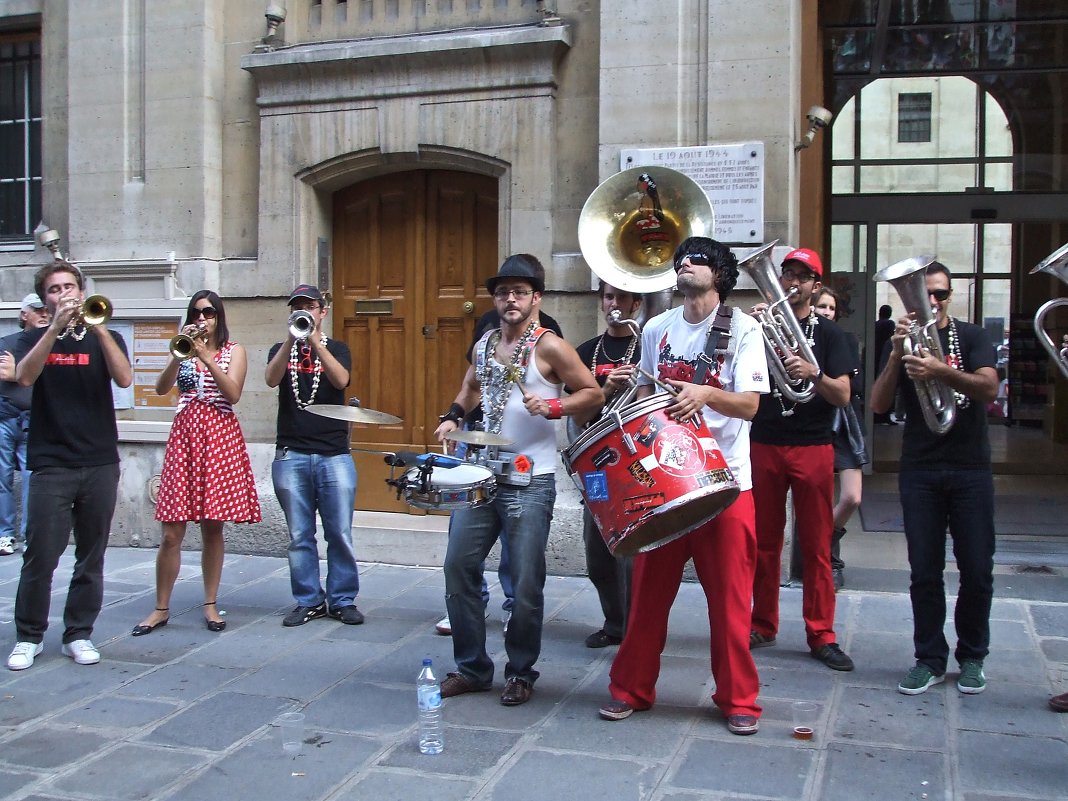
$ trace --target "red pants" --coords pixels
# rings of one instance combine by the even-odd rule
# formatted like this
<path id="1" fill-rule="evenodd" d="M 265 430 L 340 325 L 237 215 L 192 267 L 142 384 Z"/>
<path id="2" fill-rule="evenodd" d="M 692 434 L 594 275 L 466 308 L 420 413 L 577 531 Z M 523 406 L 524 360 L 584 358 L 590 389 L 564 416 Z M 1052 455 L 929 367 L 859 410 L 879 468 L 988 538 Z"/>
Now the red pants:
<path id="1" fill-rule="evenodd" d="M 803 617 L 810 650 L 837 641 L 834 633 L 835 597 L 830 559 L 833 519 L 834 454 L 832 445 L 796 446 L 775 446 L 753 442 L 751 446 L 753 493 L 756 504 L 757 556 L 753 592 L 752 629 L 766 636 L 776 636 L 779 626 L 780 559 L 784 543 L 786 492 L 792 488 L 796 525 L 796 537 L 802 560 L 803 582 Z"/>
<path id="2" fill-rule="evenodd" d="M 661 654 L 666 643 L 669 613 L 679 589 L 686 561 L 692 558 L 706 597 L 710 629 L 711 668 L 717 686 L 712 698 L 725 715 L 746 714 L 760 716 L 761 708 L 756 702 L 760 682 L 748 644 L 750 600 L 755 552 L 754 511 L 752 493 L 746 490 L 720 515 L 688 535 L 634 558 L 629 616 L 625 635 L 610 672 L 610 693 L 614 699 L 624 701 L 637 709 L 649 709 L 655 701 Z"/>

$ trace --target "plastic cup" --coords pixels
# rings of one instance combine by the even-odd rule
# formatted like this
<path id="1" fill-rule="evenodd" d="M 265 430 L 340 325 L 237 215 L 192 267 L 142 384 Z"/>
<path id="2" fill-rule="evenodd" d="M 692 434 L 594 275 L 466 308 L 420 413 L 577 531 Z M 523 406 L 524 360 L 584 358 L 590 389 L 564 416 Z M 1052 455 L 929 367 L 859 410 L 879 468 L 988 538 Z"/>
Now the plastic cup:
<path id="1" fill-rule="evenodd" d="M 301 753 L 304 736 L 304 730 L 305 714 L 297 712 L 282 713 L 277 719 L 277 723 L 281 731 L 282 748 L 284 753 L 291 756 L 295 756 Z"/>
<path id="2" fill-rule="evenodd" d="M 813 702 L 803 701 L 792 702 L 793 730 L 792 735 L 794 739 L 806 741 L 813 739 L 816 725 L 819 714 L 819 705 Z"/>

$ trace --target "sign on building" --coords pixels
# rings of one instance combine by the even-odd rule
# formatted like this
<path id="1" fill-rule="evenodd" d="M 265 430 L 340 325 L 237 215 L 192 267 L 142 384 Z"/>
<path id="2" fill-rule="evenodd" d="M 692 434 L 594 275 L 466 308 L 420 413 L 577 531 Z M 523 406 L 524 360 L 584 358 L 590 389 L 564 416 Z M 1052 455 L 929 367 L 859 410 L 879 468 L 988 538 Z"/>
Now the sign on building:
<path id="1" fill-rule="evenodd" d="M 764 144 L 759 142 L 693 147 L 671 148 L 639 148 L 622 150 L 620 156 L 620 170 L 643 166 L 664 166 L 682 173 L 693 179 L 708 194 L 715 216 L 714 238 L 728 245 L 761 244 L 764 239 Z"/>

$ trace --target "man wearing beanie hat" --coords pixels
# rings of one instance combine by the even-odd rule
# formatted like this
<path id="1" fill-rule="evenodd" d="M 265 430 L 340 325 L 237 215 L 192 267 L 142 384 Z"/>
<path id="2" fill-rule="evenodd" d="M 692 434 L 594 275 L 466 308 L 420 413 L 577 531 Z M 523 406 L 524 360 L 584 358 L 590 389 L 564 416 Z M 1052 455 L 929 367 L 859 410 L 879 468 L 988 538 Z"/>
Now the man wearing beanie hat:
<path id="1" fill-rule="evenodd" d="M 786 495 L 792 488 L 797 540 L 802 559 L 803 579 L 802 612 L 810 655 L 837 671 L 853 670 L 852 660 L 839 648 L 834 631 L 835 595 L 830 557 L 833 522 L 834 452 L 832 443 L 835 408 L 848 404 L 850 397 L 850 374 L 854 365 L 846 335 L 837 324 L 816 314 L 812 300 L 822 285 L 823 265 L 817 252 L 805 248 L 790 251 L 782 263 L 780 283 L 789 300 L 789 308 L 780 308 L 778 314 L 793 314 L 816 362 L 810 362 L 798 353 L 768 354 L 768 359 L 778 358 L 790 380 L 812 385 L 816 394 L 806 402 L 794 402 L 784 397 L 779 380 L 772 371 L 772 393 L 762 396 L 751 430 L 754 498 L 756 505 L 757 559 L 753 587 L 753 603 L 750 648 L 774 646 L 779 625 L 779 587 L 780 559 L 784 541 Z M 766 310 L 766 303 L 752 307 L 754 315 Z"/>
<path id="2" fill-rule="evenodd" d="M 570 344 L 538 325 L 538 313 L 544 284 L 529 255 L 506 258 L 497 275 L 486 281 L 502 323 L 479 340 L 459 392 L 434 434 L 442 443 L 477 403 L 483 406 L 485 430 L 511 441 L 497 457 L 514 465 L 514 474 L 499 476 L 496 496 L 490 504 L 453 511 L 445 564 L 446 604 L 451 624 L 457 671 L 449 673 L 441 684 L 442 698 L 491 689 L 495 665 L 487 653 L 484 608 L 480 590 L 483 562 L 502 526 L 509 545 L 515 597 L 504 645 L 508 655 L 501 704 L 511 707 L 528 702 L 539 674 L 534 666 L 540 654 L 544 604 L 545 553 L 555 500 L 556 431 L 553 421 L 567 414 L 584 420 L 604 404 L 603 393 Z M 568 397 L 560 397 L 565 382 L 574 391 Z"/>
<path id="3" fill-rule="evenodd" d="M 26 460 L 26 448 L 29 428 L 32 388 L 19 386 L 15 381 L 15 361 L 12 353 L 26 328 L 34 329 L 47 326 L 50 319 L 48 309 L 37 294 L 31 293 L 22 299 L 19 323 L 20 331 L 0 339 L 0 556 L 13 554 L 25 542 L 26 516 L 30 472 Z M 14 493 L 14 472 L 17 464 L 21 474 L 22 486 L 21 521 L 16 531 L 16 503 Z"/>

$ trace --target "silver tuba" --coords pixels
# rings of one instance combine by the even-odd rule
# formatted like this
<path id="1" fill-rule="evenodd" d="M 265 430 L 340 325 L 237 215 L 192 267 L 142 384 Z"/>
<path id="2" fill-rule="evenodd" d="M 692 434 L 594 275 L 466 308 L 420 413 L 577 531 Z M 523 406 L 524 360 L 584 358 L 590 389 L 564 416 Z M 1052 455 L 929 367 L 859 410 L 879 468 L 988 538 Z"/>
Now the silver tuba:
<path id="1" fill-rule="evenodd" d="M 1058 348 L 1044 327 L 1044 317 L 1056 307 L 1068 305 L 1068 297 L 1049 300 L 1040 307 L 1036 313 L 1033 324 L 1035 333 L 1038 340 L 1065 377 L 1068 378 L 1068 356 L 1063 352 L 1065 348 Z M 1068 245 L 1067 243 L 1050 255 L 1030 271 L 1031 275 L 1044 272 L 1055 276 L 1068 285 Z"/>
<path id="2" fill-rule="evenodd" d="M 919 256 L 902 260 L 877 272 L 872 280 L 889 282 L 898 293 L 906 311 L 912 315 L 910 330 L 904 345 L 907 352 L 915 356 L 922 356 L 925 352 L 944 362 L 945 358 L 937 331 L 937 318 L 933 310 L 927 293 L 925 277 L 927 267 L 935 260 L 933 256 Z M 934 434 L 944 434 L 952 428 L 956 415 L 956 397 L 953 389 L 942 382 L 931 380 L 914 381 L 917 396 L 925 422 Z"/>
<path id="3" fill-rule="evenodd" d="M 800 379 L 791 379 L 782 362 L 790 355 L 797 355 L 813 365 L 818 365 L 801 325 L 788 305 L 790 296 L 784 293 L 780 282 L 779 271 L 771 257 L 772 249 L 779 243 L 775 240 L 751 253 L 738 263 L 738 267 L 751 277 L 768 307 L 756 317 L 762 329 L 768 360 L 769 371 L 773 376 L 783 397 L 795 403 L 806 403 L 815 396 L 815 386 L 813 382 Z"/>
<path id="4" fill-rule="evenodd" d="M 297 310 L 292 313 L 287 322 L 289 334 L 295 339 L 300 340 L 305 339 L 314 331 L 315 325 L 315 319 L 309 312 L 302 310 Z"/>

